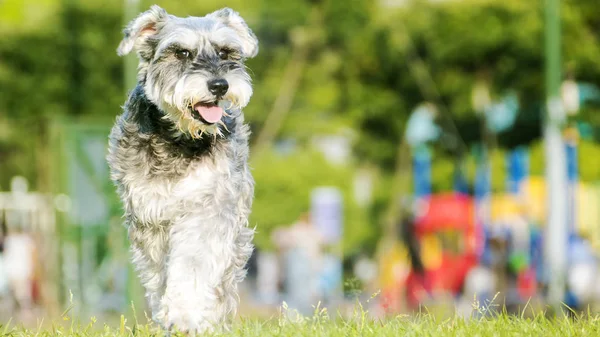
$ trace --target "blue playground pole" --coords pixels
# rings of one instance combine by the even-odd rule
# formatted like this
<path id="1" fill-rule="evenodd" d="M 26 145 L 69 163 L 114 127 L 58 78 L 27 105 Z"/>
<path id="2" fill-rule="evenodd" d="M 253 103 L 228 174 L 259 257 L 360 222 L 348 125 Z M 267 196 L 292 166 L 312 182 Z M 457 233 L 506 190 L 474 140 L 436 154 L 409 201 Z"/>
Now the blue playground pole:
<path id="1" fill-rule="evenodd" d="M 474 188 L 474 192 L 475 200 L 478 205 L 482 205 L 488 201 L 491 193 L 491 170 L 489 158 L 487 158 L 487 152 L 485 149 L 481 149 L 477 156 L 477 168 L 476 172 Z M 479 218 L 479 220 L 484 226 L 488 226 L 488 220 L 486 216 L 484 216 Z"/>
<path id="2" fill-rule="evenodd" d="M 484 244 L 482 248 L 479 252 L 479 257 L 482 258 L 486 252 L 489 253 L 488 249 L 487 240 L 489 229 L 490 196 L 491 192 L 491 167 L 487 152 L 484 147 L 476 147 L 474 150 L 476 161 L 476 172 L 474 186 L 475 212 L 475 219 L 478 226 L 480 226 L 482 238 Z"/>
<path id="3" fill-rule="evenodd" d="M 414 190 L 414 195 L 416 199 L 426 197 L 430 195 L 432 190 L 431 173 L 431 151 L 424 145 L 420 145 L 413 150 L 413 168 Z"/>
<path id="4" fill-rule="evenodd" d="M 528 174 L 529 167 L 528 158 L 528 154 L 527 149 L 523 147 L 519 147 L 509 152 L 507 155 L 508 177 L 507 178 L 507 192 L 516 195 L 521 195 L 522 191 L 522 185 L 523 181 L 527 178 Z"/>
<path id="5" fill-rule="evenodd" d="M 576 211 L 576 195 L 578 179 L 578 161 L 577 144 L 573 141 L 566 140 L 565 143 L 565 149 L 567 181 L 567 214 L 568 236 L 568 256 L 567 260 L 570 265 L 579 263 L 594 255 L 586 247 L 583 240 L 577 235 L 576 220 L 577 222 Z M 579 304 L 579 300 L 571 290 L 567 287 L 565 297 L 565 304 L 571 307 L 575 307 Z"/>
<path id="6" fill-rule="evenodd" d="M 566 154 L 567 171 L 568 193 L 568 215 L 569 233 L 571 237 L 576 234 L 576 194 L 578 178 L 578 160 L 577 145 L 573 142 L 566 142 L 565 146 Z"/>

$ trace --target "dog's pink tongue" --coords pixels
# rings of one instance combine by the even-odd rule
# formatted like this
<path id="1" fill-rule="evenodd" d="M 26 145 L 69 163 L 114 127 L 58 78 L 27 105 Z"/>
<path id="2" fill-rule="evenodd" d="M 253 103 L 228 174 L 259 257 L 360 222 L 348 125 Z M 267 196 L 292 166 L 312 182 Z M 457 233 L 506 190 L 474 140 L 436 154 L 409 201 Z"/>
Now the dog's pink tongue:
<path id="1" fill-rule="evenodd" d="M 218 122 L 221 118 L 223 114 L 223 110 L 221 107 L 217 106 L 210 106 L 196 105 L 194 108 L 206 122 L 210 123 L 214 123 Z"/>

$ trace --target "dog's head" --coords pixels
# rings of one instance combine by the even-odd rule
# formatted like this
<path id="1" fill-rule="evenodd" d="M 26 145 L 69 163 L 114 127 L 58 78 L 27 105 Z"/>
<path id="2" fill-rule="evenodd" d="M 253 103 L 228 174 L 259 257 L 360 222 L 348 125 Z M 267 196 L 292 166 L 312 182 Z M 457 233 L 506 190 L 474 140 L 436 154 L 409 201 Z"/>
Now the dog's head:
<path id="1" fill-rule="evenodd" d="M 219 135 L 225 125 L 222 120 L 223 114 L 240 114 L 243 107 L 247 105 L 252 94 L 251 80 L 244 65 L 244 60 L 255 56 L 258 51 L 258 41 L 256 37 L 238 13 L 228 8 L 221 9 L 203 17 L 190 17 L 182 18 L 171 15 L 158 6 L 152 6 L 149 10 L 141 14 L 129 23 L 124 32 L 124 38 L 116 51 L 122 56 L 135 49 L 140 60 L 138 80 L 143 87 L 147 97 L 165 113 L 165 118 L 170 118 L 178 129 L 189 134 L 194 138 L 199 138 L 205 133 Z"/>

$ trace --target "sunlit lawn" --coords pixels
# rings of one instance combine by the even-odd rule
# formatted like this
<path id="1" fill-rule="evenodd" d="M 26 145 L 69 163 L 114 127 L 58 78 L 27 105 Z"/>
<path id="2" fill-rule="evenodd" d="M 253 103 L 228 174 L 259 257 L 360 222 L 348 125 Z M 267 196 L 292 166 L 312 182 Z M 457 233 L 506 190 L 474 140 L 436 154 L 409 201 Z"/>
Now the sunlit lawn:
<path id="1" fill-rule="evenodd" d="M 421 314 L 414 316 L 403 315 L 384 319 L 371 319 L 362 307 L 358 307 L 349 318 L 334 317 L 325 310 L 316 310 L 312 317 L 280 314 L 268 319 L 249 319 L 242 317 L 235 323 L 231 332 L 214 334 L 218 336 L 260 337 L 277 336 L 304 336 L 308 337 L 327 336 L 341 337 L 350 336 L 394 336 L 501 336 L 600 336 L 600 316 L 587 315 L 579 318 L 549 318 L 541 313 L 530 318 L 500 313 L 487 318 L 471 319 L 456 318 L 440 319 L 428 314 Z M 65 315 L 60 324 L 42 324 L 43 328 L 28 329 L 8 324 L 0 328 L 1 336 L 159 336 L 165 334 L 151 323 L 130 322 L 122 317 L 120 321 L 110 325 L 97 323 L 93 317 L 87 322 L 78 323 Z M 176 333 L 172 336 L 182 336 L 184 334 Z"/>

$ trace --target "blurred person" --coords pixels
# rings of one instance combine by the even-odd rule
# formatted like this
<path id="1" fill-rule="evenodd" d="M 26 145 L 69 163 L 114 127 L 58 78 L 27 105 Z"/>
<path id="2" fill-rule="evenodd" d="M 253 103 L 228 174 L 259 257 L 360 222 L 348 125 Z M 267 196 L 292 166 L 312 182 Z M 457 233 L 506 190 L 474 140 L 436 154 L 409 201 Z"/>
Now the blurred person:
<path id="1" fill-rule="evenodd" d="M 280 246 L 286 248 L 300 248 L 306 251 L 309 257 L 316 258 L 320 255 L 322 245 L 324 241 L 320 233 L 316 227 L 315 228 L 310 220 L 310 213 L 303 213 L 296 222 L 283 232 L 277 233 L 280 235 L 276 239 Z"/>
<path id="2" fill-rule="evenodd" d="M 16 303 L 22 314 L 27 314 L 33 309 L 34 301 L 34 295 L 35 259 L 36 250 L 35 243 L 31 236 L 20 227 L 17 227 L 9 231 L 5 239 L 4 254 L 5 269 L 10 291 Z"/>
<path id="3" fill-rule="evenodd" d="M 258 298 L 260 302 L 268 304 L 274 304 L 278 301 L 279 293 L 280 268 L 277 254 L 276 253 L 261 251 L 256 257 L 257 272 L 256 283 L 256 289 Z"/>
<path id="4" fill-rule="evenodd" d="M 285 276 L 285 289 L 290 307 L 297 310 L 302 314 L 310 314 L 312 311 L 312 305 L 316 305 L 319 300 L 318 295 L 318 278 L 321 271 L 321 249 L 324 241 L 320 233 L 312 224 L 308 213 L 303 213 L 296 223 L 292 224 L 289 228 L 277 230 L 273 234 L 273 241 L 283 252 Z"/>
<path id="5" fill-rule="evenodd" d="M 498 288 L 497 276 L 491 268 L 491 261 L 488 256 L 484 256 L 478 265 L 470 269 L 466 275 L 462 293 L 457 302 L 457 310 L 458 314 L 464 317 L 471 317 L 471 315 L 483 315 L 492 313 L 492 308 L 497 304 L 492 302 L 497 292 Z"/>
<path id="6" fill-rule="evenodd" d="M 565 302 L 572 310 L 583 310 L 599 299 L 595 295 L 595 286 L 599 275 L 598 264 L 598 260 L 594 253 L 593 249 L 588 240 L 583 238 L 572 238 L 569 247 L 569 261 L 570 261 L 567 278 L 567 294 Z"/>
<path id="7" fill-rule="evenodd" d="M 364 253 L 361 253 L 357 259 L 353 266 L 353 273 L 356 278 L 363 284 L 368 296 L 372 296 L 376 291 L 377 286 L 376 284 L 378 272 L 378 267 L 375 261 Z"/>

